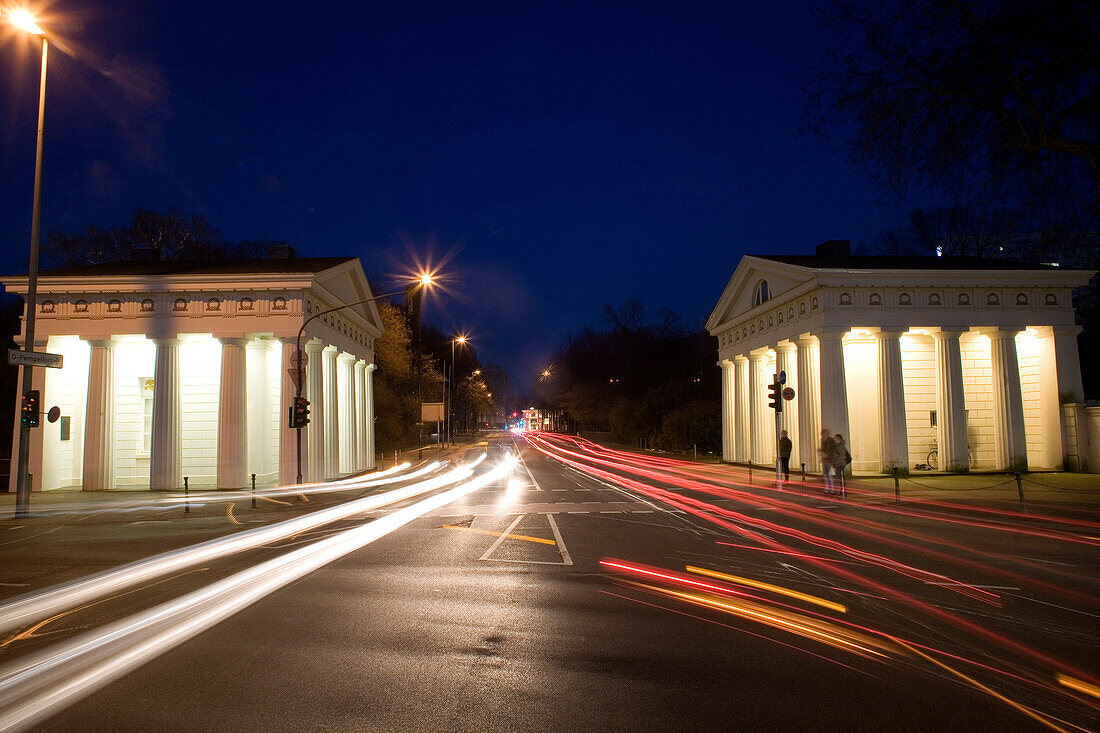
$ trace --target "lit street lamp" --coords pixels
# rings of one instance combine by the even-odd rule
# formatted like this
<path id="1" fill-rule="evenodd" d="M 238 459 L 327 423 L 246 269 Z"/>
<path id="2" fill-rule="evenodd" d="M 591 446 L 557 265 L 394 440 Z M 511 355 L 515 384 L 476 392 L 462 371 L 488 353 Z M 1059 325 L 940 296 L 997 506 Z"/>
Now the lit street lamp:
<path id="1" fill-rule="evenodd" d="M 452 352 L 450 366 L 450 380 L 446 381 L 447 389 L 445 395 L 445 400 L 447 403 L 447 436 L 448 443 L 453 443 L 453 403 L 455 391 L 454 387 L 455 367 L 455 347 L 456 343 L 465 344 L 469 341 L 467 335 L 459 335 L 451 340 Z"/>
<path id="2" fill-rule="evenodd" d="M 41 190 L 44 132 L 45 90 L 46 85 L 48 44 L 45 32 L 30 13 L 21 9 L 7 11 L 6 19 L 19 30 L 41 37 L 41 70 L 32 217 L 32 222 L 27 295 L 25 302 L 25 329 L 24 350 L 34 351 L 35 320 L 41 215 Z M 21 419 L 17 471 L 17 489 L 15 517 L 27 517 L 31 489 L 28 471 L 29 440 L 31 427 L 27 421 Z M 23 365 L 22 392 L 24 400 L 33 387 L 31 366 Z"/>
<path id="3" fill-rule="evenodd" d="M 296 344 L 295 367 L 298 373 L 296 383 L 295 405 L 301 400 L 304 379 L 302 357 L 301 338 L 308 323 L 321 316 L 339 310 L 372 302 L 379 299 L 403 294 L 406 291 L 395 291 L 374 296 L 364 300 L 349 303 L 315 313 L 303 321 L 296 338 Z M 303 482 L 301 454 L 302 440 L 302 424 L 296 424 L 296 454 L 297 470 L 296 477 L 298 485 Z M 420 276 L 413 287 L 417 291 L 432 284 L 433 276 L 428 273 Z"/>

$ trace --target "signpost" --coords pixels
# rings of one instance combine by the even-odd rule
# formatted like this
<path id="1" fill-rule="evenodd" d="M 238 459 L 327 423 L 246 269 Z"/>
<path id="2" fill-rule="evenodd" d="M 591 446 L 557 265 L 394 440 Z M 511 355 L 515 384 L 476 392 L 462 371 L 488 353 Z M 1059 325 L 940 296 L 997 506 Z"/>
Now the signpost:
<path id="1" fill-rule="evenodd" d="M 15 365 L 33 367 L 62 368 L 63 360 L 63 355 L 40 352 L 28 352 L 15 349 L 8 349 L 8 361 L 9 365 Z"/>

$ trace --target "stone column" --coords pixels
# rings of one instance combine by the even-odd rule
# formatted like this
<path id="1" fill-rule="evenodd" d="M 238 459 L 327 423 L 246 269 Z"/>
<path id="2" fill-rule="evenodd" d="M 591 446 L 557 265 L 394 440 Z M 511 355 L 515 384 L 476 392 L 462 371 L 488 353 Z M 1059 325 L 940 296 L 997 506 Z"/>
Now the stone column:
<path id="1" fill-rule="evenodd" d="M 318 340 L 311 340 L 304 345 L 307 357 L 305 395 L 309 402 L 310 422 L 304 431 L 307 457 L 307 469 L 304 473 L 304 480 L 308 482 L 318 482 L 326 479 L 325 466 L 325 443 L 326 421 L 322 356 L 324 345 Z"/>
<path id="2" fill-rule="evenodd" d="M 296 483 L 297 469 L 297 430 L 290 427 L 290 413 L 296 394 L 296 386 L 289 372 L 295 364 L 296 344 L 294 339 L 288 338 L 282 340 L 280 396 L 280 421 L 278 454 L 279 458 L 278 481 L 282 486 Z M 307 459 L 305 435 L 303 431 L 302 461 L 303 465 L 303 477 L 305 479 Z M 303 384 L 303 396 L 305 391 Z"/>
<path id="3" fill-rule="evenodd" d="M 1062 402 L 1071 402 L 1076 403 L 1085 401 L 1082 382 L 1081 365 L 1078 347 L 1078 335 L 1083 329 L 1079 326 L 1054 326 L 1053 331 L 1055 346 L 1059 396 Z"/>
<path id="4" fill-rule="evenodd" d="M 722 460 L 728 462 L 734 461 L 736 451 L 734 446 L 735 424 L 735 365 L 726 359 L 718 363 L 722 371 L 722 391 L 721 395 L 722 419 Z"/>
<path id="5" fill-rule="evenodd" d="M 337 476 L 340 472 L 339 457 L 339 448 L 340 432 L 339 428 L 337 362 L 338 350 L 333 346 L 327 346 L 322 353 L 322 367 L 324 418 L 324 450 L 323 457 L 324 475 L 326 479 Z"/>
<path id="6" fill-rule="evenodd" d="M 936 348 L 937 384 L 938 461 L 940 470 L 962 472 L 969 471 L 966 428 L 965 404 L 962 371 L 960 343 L 959 339 L 961 332 L 941 330 L 933 333 Z"/>
<path id="7" fill-rule="evenodd" d="M 768 381 L 764 372 L 766 368 L 766 354 L 759 352 L 749 354 L 749 402 L 751 430 L 750 435 L 750 455 L 752 463 L 758 465 L 766 465 L 770 462 L 765 454 L 767 443 L 765 431 L 769 429 L 769 422 L 770 410 L 767 409 L 764 383 Z"/>
<path id="8" fill-rule="evenodd" d="M 358 472 L 367 469 L 368 455 L 366 425 L 366 371 L 367 363 L 363 360 L 357 360 L 354 365 L 355 371 L 355 403 L 356 433 L 357 439 L 355 467 Z"/>
<path id="9" fill-rule="evenodd" d="M 998 329 L 988 333 L 991 341 L 992 393 L 994 420 L 994 439 L 997 468 L 1007 470 L 1027 470 L 1027 452 L 1022 395 L 1015 337 L 1019 330 L 1007 329 Z"/>
<path id="10" fill-rule="evenodd" d="M 376 466 L 375 421 L 375 410 L 373 384 L 373 373 L 377 368 L 375 364 L 370 364 L 365 367 L 364 380 L 364 421 L 365 425 L 364 438 L 364 456 L 365 462 L 363 466 L 364 470 L 374 470 Z"/>
<path id="11" fill-rule="evenodd" d="M 798 469 L 801 461 L 800 441 L 798 436 L 799 430 L 798 404 L 796 400 L 782 400 L 783 410 L 780 414 L 780 429 L 788 431 L 788 436 L 792 441 L 792 451 L 790 459 L 790 466 L 794 469 Z M 794 388 L 797 395 L 800 390 L 798 374 L 797 346 L 789 341 L 784 341 L 777 345 L 777 371 L 783 371 L 786 375 L 786 382 L 784 386 Z"/>
<path id="12" fill-rule="evenodd" d="M 239 338 L 219 338 L 222 347 L 217 438 L 217 488 L 222 489 L 243 489 L 248 483 L 247 468 L 248 424 L 246 349 L 249 339 Z"/>
<path id="13" fill-rule="evenodd" d="M 113 342 L 109 340 L 94 340 L 90 343 L 90 357 L 87 388 L 83 461 L 83 491 L 99 491 L 113 488 L 113 388 L 114 384 L 113 361 Z"/>
<path id="14" fill-rule="evenodd" d="M 881 438 L 881 463 L 880 470 L 884 473 L 891 473 L 894 466 L 903 472 L 908 470 L 909 462 L 904 388 L 900 340 L 901 332 L 882 331 L 877 334 L 880 384 Z"/>
<path id="15" fill-rule="evenodd" d="M 819 381 L 821 412 L 817 440 L 820 444 L 820 430 L 828 429 L 832 435 L 842 434 L 849 449 L 853 442 L 850 434 L 843 350 L 843 342 L 844 330 L 824 330 L 816 334 L 819 342 Z"/>
<path id="16" fill-rule="evenodd" d="M 339 470 L 341 474 L 348 474 L 357 471 L 358 440 L 357 435 L 357 408 L 358 402 L 356 386 L 355 357 L 345 352 L 338 355 L 338 400 L 337 405 L 339 438 Z"/>
<path id="17" fill-rule="evenodd" d="M 182 461 L 179 352 L 179 340 L 174 338 L 158 338 L 153 340 L 156 347 L 151 441 L 150 490 L 177 490 L 183 488 Z"/>
<path id="18" fill-rule="evenodd" d="M 807 472 L 820 472 L 820 463 L 818 452 L 821 426 L 820 413 L 820 390 L 817 347 L 817 340 L 811 336 L 796 340 L 797 351 L 796 355 L 798 375 L 797 380 L 798 385 L 796 396 L 798 425 L 797 436 L 797 444 L 801 463 L 805 462 Z"/>
<path id="19" fill-rule="evenodd" d="M 735 431 L 735 451 L 736 461 L 740 463 L 748 463 L 751 459 L 749 436 L 751 431 L 749 388 L 750 376 L 749 361 L 744 355 L 738 355 L 735 359 L 735 378 L 734 382 L 735 394 L 734 419 Z"/>

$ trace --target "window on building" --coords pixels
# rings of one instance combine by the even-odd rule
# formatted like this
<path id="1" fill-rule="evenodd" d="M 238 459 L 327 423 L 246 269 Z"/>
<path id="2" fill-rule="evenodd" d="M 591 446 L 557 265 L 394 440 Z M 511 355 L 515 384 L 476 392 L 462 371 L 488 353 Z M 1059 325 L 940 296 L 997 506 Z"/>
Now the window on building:
<path id="1" fill-rule="evenodd" d="M 760 305 L 770 298 L 770 294 L 767 281 L 762 279 L 756 285 L 753 296 L 753 307 Z"/>
<path id="2" fill-rule="evenodd" d="M 71 438 L 71 416 L 60 416 L 60 441 L 69 441 Z"/>
<path id="3" fill-rule="evenodd" d="M 139 455 L 148 456 L 151 451 L 152 425 L 154 378 L 142 378 L 140 381 L 143 406 L 142 441 Z"/>

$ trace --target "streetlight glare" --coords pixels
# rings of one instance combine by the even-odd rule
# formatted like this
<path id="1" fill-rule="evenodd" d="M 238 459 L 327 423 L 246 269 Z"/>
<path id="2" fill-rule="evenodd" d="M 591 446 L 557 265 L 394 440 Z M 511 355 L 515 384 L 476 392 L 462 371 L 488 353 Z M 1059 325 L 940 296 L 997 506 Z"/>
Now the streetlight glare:
<path id="1" fill-rule="evenodd" d="M 454 338 L 457 343 L 463 344 L 467 343 L 468 339 L 466 335 L 461 335 Z"/>
<path id="2" fill-rule="evenodd" d="M 8 12 L 8 19 L 11 24 L 23 31 L 36 35 L 45 35 L 45 31 L 38 25 L 33 15 L 28 11 L 21 9 L 16 9 Z"/>
<path id="3" fill-rule="evenodd" d="M 419 275 L 418 282 L 423 286 L 430 286 L 434 282 L 432 273 L 426 272 Z"/>

